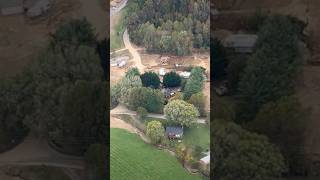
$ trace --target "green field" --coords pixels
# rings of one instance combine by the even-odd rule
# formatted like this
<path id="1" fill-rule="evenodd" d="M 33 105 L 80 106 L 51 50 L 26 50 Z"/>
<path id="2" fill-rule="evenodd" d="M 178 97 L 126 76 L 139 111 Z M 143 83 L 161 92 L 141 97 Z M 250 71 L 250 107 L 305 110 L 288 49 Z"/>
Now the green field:
<path id="1" fill-rule="evenodd" d="M 197 127 L 193 127 L 188 129 L 186 127 L 184 131 L 183 141 L 186 145 L 190 145 L 191 146 L 196 145 L 201 146 L 204 150 L 209 149 L 210 145 L 210 128 L 206 125 L 198 125 Z"/>
<path id="2" fill-rule="evenodd" d="M 111 170 L 110 174 L 111 176 L 111 180 L 179 180 L 200 180 L 201 178 L 195 175 L 190 175 L 181 165 L 174 156 L 172 156 L 165 152 L 154 147 L 154 146 L 144 143 L 138 136 L 121 129 L 116 129 L 112 128 L 110 131 L 110 136 L 111 152 L 110 158 Z"/>

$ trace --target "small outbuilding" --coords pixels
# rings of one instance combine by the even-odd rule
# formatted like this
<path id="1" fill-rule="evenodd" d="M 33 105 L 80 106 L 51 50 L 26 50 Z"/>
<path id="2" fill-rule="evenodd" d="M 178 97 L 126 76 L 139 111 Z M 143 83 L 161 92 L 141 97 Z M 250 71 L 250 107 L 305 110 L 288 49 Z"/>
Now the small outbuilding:
<path id="1" fill-rule="evenodd" d="M 181 72 L 180 75 L 181 76 L 184 78 L 189 78 L 191 74 L 191 72 L 183 71 L 185 72 Z"/>
<path id="2" fill-rule="evenodd" d="M 182 138 L 183 134 L 183 127 L 175 126 L 170 126 L 166 127 L 166 135 L 167 135 L 169 139 L 178 139 Z"/>
<path id="3" fill-rule="evenodd" d="M 200 167 L 200 171 L 201 169 L 202 173 L 208 176 L 210 175 L 210 152 L 207 152 L 205 157 L 201 158 L 199 161 Z"/>
<path id="4" fill-rule="evenodd" d="M 24 12 L 23 5 L 23 0 L 0 0 L 0 5 L 1 15 L 9 15 L 22 14 Z"/>
<path id="5" fill-rule="evenodd" d="M 26 0 L 24 7 L 26 11 L 27 16 L 32 17 L 40 16 L 41 15 L 45 13 L 50 9 L 51 5 L 51 1 L 49 0 Z"/>
<path id="6" fill-rule="evenodd" d="M 166 72 L 164 68 L 160 68 L 159 70 L 159 74 L 160 76 L 164 76 L 166 73 Z"/>
<path id="7" fill-rule="evenodd" d="M 235 34 L 227 37 L 224 41 L 224 45 L 226 48 L 230 48 L 234 50 L 235 52 L 240 53 L 252 53 L 254 50 L 255 44 L 257 40 L 258 36 L 254 34 Z"/>
<path id="8" fill-rule="evenodd" d="M 204 165 L 205 165 L 205 166 L 210 164 L 210 154 L 208 154 L 208 155 L 200 159 L 200 163 Z"/>

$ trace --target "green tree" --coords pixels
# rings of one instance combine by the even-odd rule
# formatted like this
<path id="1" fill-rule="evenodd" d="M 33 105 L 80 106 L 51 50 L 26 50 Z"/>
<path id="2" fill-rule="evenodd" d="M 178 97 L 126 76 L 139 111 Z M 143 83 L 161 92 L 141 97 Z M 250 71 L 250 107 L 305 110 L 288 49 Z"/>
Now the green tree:
<path id="1" fill-rule="evenodd" d="M 233 179 L 244 180 L 252 179 L 259 180 L 277 179 L 281 178 L 282 174 L 286 172 L 287 169 L 284 162 L 284 159 L 278 148 L 271 144 L 265 136 L 260 135 L 243 130 L 241 127 L 231 122 L 225 122 L 217 120 L 211 123 L 211 140 L 212 146 L 211 152 L 215 160 L 211 165 L 211 172 L 213 172 L 214 178 L 218 179 L 233 180 Z"/>
<path id="2" fill-rule="evenodd" d="M 22 99 L 27 99 L 27 97 L 24 97 L 23 85 L 18 80 L 23 77 L 6 77 L 4 78 L 0 78 L 0 151 L 6 150 L 14 145 L 18 140 L 18 142 L 23 139 L 27 132 L 27 127 L 23 124 L 24 117 L 25 105 L 32 105 Z"/>
<path id="3" fill-rule="evenodd" d="M 59 116 L 49 124 L 48 123 L 49 134 L 53 141 L 63 147 L 67 151 L 81 153 L 85 152 L 90 144 L 101 142 L 106 138 L 106 126 L 105 122 L 107 118 L 106 106 L 107 104 L 107 92 L 105 91 L 106 87 L 104 83 L 98 82 L 89 82 L 81 80 L 82 81 L 76 81 L 74 85 L 73 84 L 67 85 L 60 89 L 61 91 L 59 106 L 57 110 Z M 77 143 L 75 144 L 69 142 L 71 142 Z"/>
<path id="4" fill-rule="evenodd" d="M 193 94 L 187 102 L 194 105 L 198 110 L 200 114 L 200 116 L 206 116 L 206 112 L 205 108 L 206 104 L 206 98 L 202 92 L 198 92 L 200 93 Z"/>
<path id="5" fill-rule="evenodd" d="M 218 98 L 214 98 L 214 107 L 213 105 L 211 112 L 212 110 L 212 115 L 213 119 L 223 119 L 227 121 L 234 121 L 236 118 L 236 109 L 234 103 L 231 103 L 233 102 L 227 99 L 223 98 L 216 97 Z"/>
<path id="6" fill-rule="evenodd" d="M 200 67 L 194 67 L 191 72 L 191 75 L 186 84 L 184 88 L 184 99 L 189 99 L 192 95 L 193 94 L 197 93 L 201 91 L 203 87 L 204 81 L 203 69 Z"/>
<path id="7" fill-rule="evenodd" d="M 165 74 L 163 78 L 163 83 L 165 87 L 175 87 L 180 86 L 181 82 L 181 78 L 176 72 L 172 71 L 170 72 Z"/>
<path id="8" fill-rule="evenodd" d="M 51 38 L 50 45 L 53 47 L 57 46 L 61 46 L 63 49 L 65 46 L 74 45 L 76 46 L 83 45 L 95 46 L 97 40 L 95 35 L 93 26 L 84 18 L 82 19 L 78 19 L 72 20 L 58 27 L 58 28 L 55 33 L 51 34 Z"/>
<path id="9" fill-rule="evenodd" d="M 181 125 L 182 126 L 190 127 L 191 126 L 195 124 L 199 115 L 199 113 L 198 111 L 193 105 L 186 102 L 182 100 L 172 100 L 174 101 L 170 101 L 164 108 L 164 113 L 167 120 L 172 121 Z"/>
<path id="10" fill-rule="evenodd" d="M 128 97 L 128 107 L 131 109 L 135 110 L 139 107 L 141 107 L 145 108 L 148 112 L 161 113 L 163 109 L 164 101 L 164 97 L 162 92 L 161 91 L 150 88 L 142 87 L 133 87 L 135 88 L 131 88 Z"/>
<path id="11" fill-rule="evenodd" d="M 217 38 L 211 40 L 212 46 L 211 51 L 213 62 L 212 62 L 213 64 L 212 75 L 214 79 L 220 79 L 224 78 L 225 74 L 225 68 L 226 62 L 225 64 L 226 54 L 225 49 L 222 44 Z"/>
<path id="12" fill-rule="evenodd" d="M 142 83 L 144 87 L 159 88 L 160 84 L 160 80 L 158 75 L 154 72 L 146 72 L 140 76 Z"/>
<path id="13" fill-rule="evenodd" d="M 227 72 L 228 87 L 231 93 L 235 94 L 236 93 L 238 89 L 238 85 L 245 68 L 246 68 L 246 64 L 247 60 L 246 57 L 238 57 L 240 58 L 236 58 L 231 61 L 230 62 L 227 67 L 226 74 Z"/>
<path id="14" fill-rule="evenodd" d="M 141 87 L 142 85 L 141 78 L 138 76 L 126 76 L 120 80 L 116 86 L 119 86 L 116 88 L 120 89 L 119 94 L 121 94 L 117 97 L 119 97 L 118 101 L 126 105 L 128 105 L 128 100 L 130 93 L 131 89 L 135 87 Z"/>
<path id="15" fill-rule="evenodd" d="M 46 136 L 51 133 L 50 126 L 56 122 L 61 116 L 60 110 L 61 104 L 61 100 L 62 94 L 68 89 L 65 87 L 74 85 L 76 81 L 99 82 L 103 81 L 103 71 L 100 62 L 100 60 L 95 48 L 84 46 L 74 47 L 70 45 L 67 49 L 66 47 L 63 52 L 58 48 L 46 50 L 39 55 L 39 57 L 30 68 L 31 79 L 26 86 L 29 90 L 30 96 L 32 100 L 33 111 L 29 113 L 24 121 L 28 127 L 42 136 Z M 105 96 L 105 101 L 108 99 Z"/>
<path id="16" fill-rule="evenodd" d="M 304 169 L 303 158 L 303 154 L 305 126 L 305 122 L 307 122 L 308 118 L 309 111 L 303 108 L 297 99 L 293 97 L 284 97 L 274 102 L 270 102 L 262 106 L 262 107 L 257 114 L 255 120 L 250 123 L 249 127 L 257 132 L 265 135 L 269 137 L 271 141 L 277 145 L 280 149 L 286 160 L 289 165 L 292 174 L 297 173 L 303 173 Z"/>
<path id="17" fill-rule="evenodd" d="M 140 76 L 140 72 L 139 72 L 138 68 L 134 67 L 135 68 L 131 68 L 126 72 L 125 77 L 129 77 Z"/>
<path id="18" fill-rule="evenodd" d="M 243 104 L 241 106 L 243 107 L 241 115 L 241 119 L 247 121 L 252 120 L 259 109 L 265 103 L 279 99 L 280 97 L 287 96 L 293 93 L 293 91 L 295 84 L 295 80 L 299 71 L 300 63 L 300 59 L 298 56 L 298 40 L 295 27 L 287 17 L 283 16 L 272 16 L 266 20 L 266 22 L 261 29 L 258 40 L 256 44 L 257 49 L 255 53 L 248 61 L 242 77 L 239 84 L 239 97 Z"/>
<path id="19" fill-rule="evenodd" d="M 157 144 L 161 143 L 161 141 L 164 137 L 164 129 L 161 123 L 161 122 L 153 120 L 153 121 L 148 122 L 146 132 L 146 134 L 150 139 L 153 144 Z"/>
<path id="20" fill-rule="evenodd" d="M 137 110 L 137 114 L 140 120 L 144 120 L 147 116 L 148 115 L 148 111 L 144 108 L 142 107 L 138 107 Z"/>
<path id="21" fill-rule="evenodd" d="M 119 101 L 120 95 L 121 90 L 119 85 L 115 85 L 111 87 L 110 90 L 110 107 L 112 108 L 118 105 Z"/>

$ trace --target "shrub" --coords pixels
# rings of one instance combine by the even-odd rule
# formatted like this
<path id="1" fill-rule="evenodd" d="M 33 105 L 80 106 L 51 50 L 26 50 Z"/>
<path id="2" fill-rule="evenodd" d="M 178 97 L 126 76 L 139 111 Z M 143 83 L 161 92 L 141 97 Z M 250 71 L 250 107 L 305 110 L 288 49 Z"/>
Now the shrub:
<path id="1" fill-rule="evenodd" d="M 140 120 L 142 120 L 146 118 L 148 113 L 146 109 L 142 107 L 138 107 L 137 110 L 137 114 Z"/>
<path id="2" fill-rule="evenodd" d="M 148 87 L 155 88 L 159 88 L 160 84 L 160 80 L 158 76 L 155 72 L 147 72 L 143 74 L 140 77 L 142 81 L 143 86 Z"/>
<path id="3" fill-rule="evenodd" d="M 161 122 L 154 120 L 152 121 L 150 121 L 147 125 L 146 133 L 147 135 L 150 139 L 153 144 L 157 144 L 161 143 L 161 139 L 162 140 L 164 136 L 164 132 L 165 132 L 163 127 L 161 123 Z"/>
<path id="4" fill-rule="evenodd" d="M 173 72 L 166 73 L 163 78 L 163 83 L 165 87 L 175 87 L 180 86 L 181 82 L 181 78 L 177 73 L 172 71 Z"/>

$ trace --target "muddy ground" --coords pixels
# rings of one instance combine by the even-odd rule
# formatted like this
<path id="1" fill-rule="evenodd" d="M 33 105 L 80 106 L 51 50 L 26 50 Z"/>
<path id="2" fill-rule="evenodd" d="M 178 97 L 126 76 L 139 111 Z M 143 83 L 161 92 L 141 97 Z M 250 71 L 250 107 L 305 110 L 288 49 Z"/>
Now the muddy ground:
<path id="1" fill-rule="evenodd" d="M 45 47 L 50 33 L 55 31 L 59 24 L 61 24 L 73 18 L 79 18 L 86 17 L 93 25 L 96 29 L 97 34 L 100 39 L 106 36 L 107 24 L 107 13 L 104 9 L 100 0 L 94 0 L 90 1 L 84 0 L 56 0 L 49 12 L 42 16 L 34 19 L 30 19 L 23 15 L 4 16 L 0 16 L 0 75 L 7 74 L 11 75 L 19 72 L 35 59 L 39 51 Z"/>

